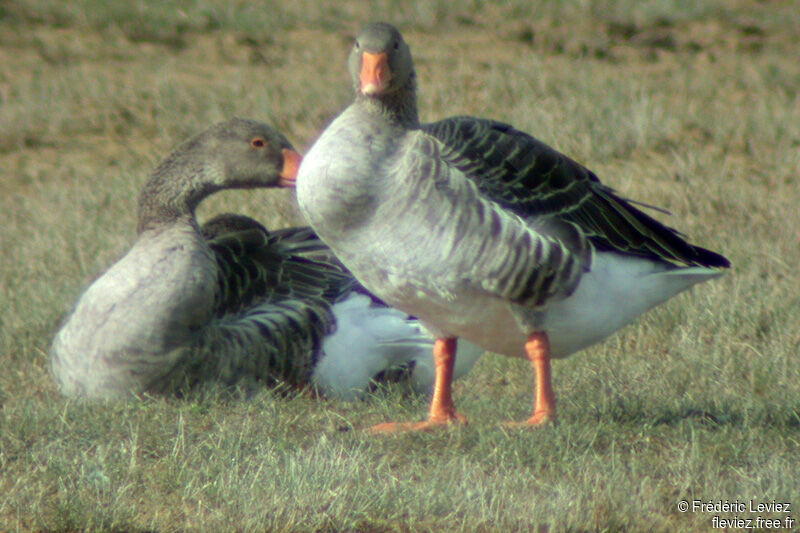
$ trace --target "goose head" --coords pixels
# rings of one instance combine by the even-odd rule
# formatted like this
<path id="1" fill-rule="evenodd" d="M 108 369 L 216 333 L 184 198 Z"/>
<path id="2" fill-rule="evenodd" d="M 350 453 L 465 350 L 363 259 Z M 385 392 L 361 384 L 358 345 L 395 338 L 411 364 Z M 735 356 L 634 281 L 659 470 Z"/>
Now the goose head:
<path id="1" fill-rule="evenodd" d="M 186 163 L 188 169 L 194 167 L 193 178 L 197 185 L 221 189 L 293 186 L 300 161 L 300 157 L 283 135 L 270 126 L 256 121 L 239 118 L 235 118 L 216 124 L 181 146 L 168 158 L 167 162 L 174 156 L 179 160 L 195 162 L 194 164 Z"/>
<path id="2" fill-rule="evenodd" d="M 373 98 L 381 98 L 402 90 L 407 87 L 414 77 L 413 63 L 410 50 L 399 31 L 390 24 L 380 22 L 366 25 L 360 32 L 356 38 L 348 60 L 349 68 L 357 94 Z"/>
<path id="3" fill-rule="evenodd" d="M 301 158 L 284 136 L 268 125 L 241 118 L 234 118 L 215 125 L 182 144 L 158 165 L 142 189 L 139 199 L 139 232 L 168 223 L 180 217 L 193 217 L 195 208 L 205 197 L 219 190 L 229 189 L 281 187 L 293 187 Z"/>

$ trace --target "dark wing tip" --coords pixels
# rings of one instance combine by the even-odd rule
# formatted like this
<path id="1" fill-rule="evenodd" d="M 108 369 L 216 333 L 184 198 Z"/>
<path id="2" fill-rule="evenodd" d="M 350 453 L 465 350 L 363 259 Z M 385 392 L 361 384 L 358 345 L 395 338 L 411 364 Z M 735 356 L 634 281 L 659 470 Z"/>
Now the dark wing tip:
<path id="1" fill-rule="evenodd" d="M 693 246 L 697 257 L 696 262 L 702 266 L 713 268 L 730 268 L 731 264 L 727 258 L 720 254 L 704 248 L 696 246 Z"/>

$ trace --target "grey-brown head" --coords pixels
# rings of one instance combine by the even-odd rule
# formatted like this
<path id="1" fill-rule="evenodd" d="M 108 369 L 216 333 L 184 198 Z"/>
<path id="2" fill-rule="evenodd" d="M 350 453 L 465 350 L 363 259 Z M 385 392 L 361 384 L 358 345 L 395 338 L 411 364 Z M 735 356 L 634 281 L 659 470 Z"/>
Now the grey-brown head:
<path id="1" fill-rule="evenodd" d="M 416 95 L 415 74 L 410 50 L 399 31 L 393 26 L 387 23 L 378 22 L 367 25 L 359 32 L 349 56 L 348 64 L 357 97 L 383 101 L 387 107 L 395 107 L 399 113 L 416 117 Z"/>
<path id="2" fill-rule="evenodd" d="M 293 187 L 300 157 L 283 135 L 268 125 L 247 119 L 234 118 L 213 126 L 179 146 L 156 168 L 140 193 L 139 202 L 139 232 L 159 224 L 167 223 L 174 218 L 193 214 L 196 207 L 203 198 L 218 190 L 240 188 Z"/>

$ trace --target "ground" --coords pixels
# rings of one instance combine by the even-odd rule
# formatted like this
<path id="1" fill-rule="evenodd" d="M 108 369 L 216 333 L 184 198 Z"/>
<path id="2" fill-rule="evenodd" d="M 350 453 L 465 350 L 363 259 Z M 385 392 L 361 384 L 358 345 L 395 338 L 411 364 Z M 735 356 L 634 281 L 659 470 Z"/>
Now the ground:
<path id="1" fill-rule="evenodd" d="M 698 530 L 714 528 L 714 518 L 800 518 L 800 364 L 800 288 L 796 267 L 800 260 L 800 14 L 793 1 L 654 1 L 482 2 L 418 1 L 334 4 L 223 1 L 105 2 L 82 0 L 66 3 L 10 0 L 0 3 L 0 295 L 0 495 L 0 530 L 306 530 L 323 531 Z M 60 321 L 83 289 L 129 247 L 135 237 L 136 193 L 154 165 L 184 138 L 232 114 L 271 122 L 303 152 L 352 95 L 344 61 L 353 35 L 368 20 L 389 20 L 402 29 L 416 59 L 423 121 L 464 113 L 508 121 L 587 165 L 624 196 L 667 209 L 653 215 L 732 261 L 732 272 L 671 300 L 604 342 L 553 365 L 559 424 L 535 431 L 509 431 L 498 422 L 529 415 L 531 376 L 526 363 L 488 354 L 455 388 L 455 400 L 471 424 L 448 431 L 375 439 L 363 430 L 383 420 L 423 418 L 426 401 L 392 387 L 351 405 L 267 389 L 246 400 L 235 395 L 151 399 L 119 405 L 86 405 L 60 398 L 47 372 L 47 350 Z M 274 228 L 302 223 L 290 191 L 221 193 L 200 208 L 201 219 L 223 210 L 244 211 Z M 695 502 L 790 503 L 790 513 L 696 510 Z"/>

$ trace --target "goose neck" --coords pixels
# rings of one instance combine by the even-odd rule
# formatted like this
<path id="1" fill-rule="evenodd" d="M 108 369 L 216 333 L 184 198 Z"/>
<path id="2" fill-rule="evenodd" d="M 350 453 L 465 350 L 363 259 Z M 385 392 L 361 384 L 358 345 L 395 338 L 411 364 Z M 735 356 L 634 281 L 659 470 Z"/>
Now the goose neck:
<path id="1" fill-rule="evenodd" d="M 188 158 L 169 158 L 156 168 L 148 181 L 143 187 L 139 196 L 138 209 L 138 233 L 173 223 L 181 219 L 194 220 L 194 213 L 197 206 L 205 197 L 219 189 L 204 177 L 206 169 L 202 163 Z"/>
<path id="2" fill-rule="evenodd" d="M 380 97 L 370 97 L 358 92 L 356 98 L 356 103 L 365 108 L 372 114 L 380 116 L 391 123 L 407 129 L 414 129 L 419 127 L 419 120 L 417 106 L 416 83 L 416 76 L 412 74 L 404 86 Z"/>

